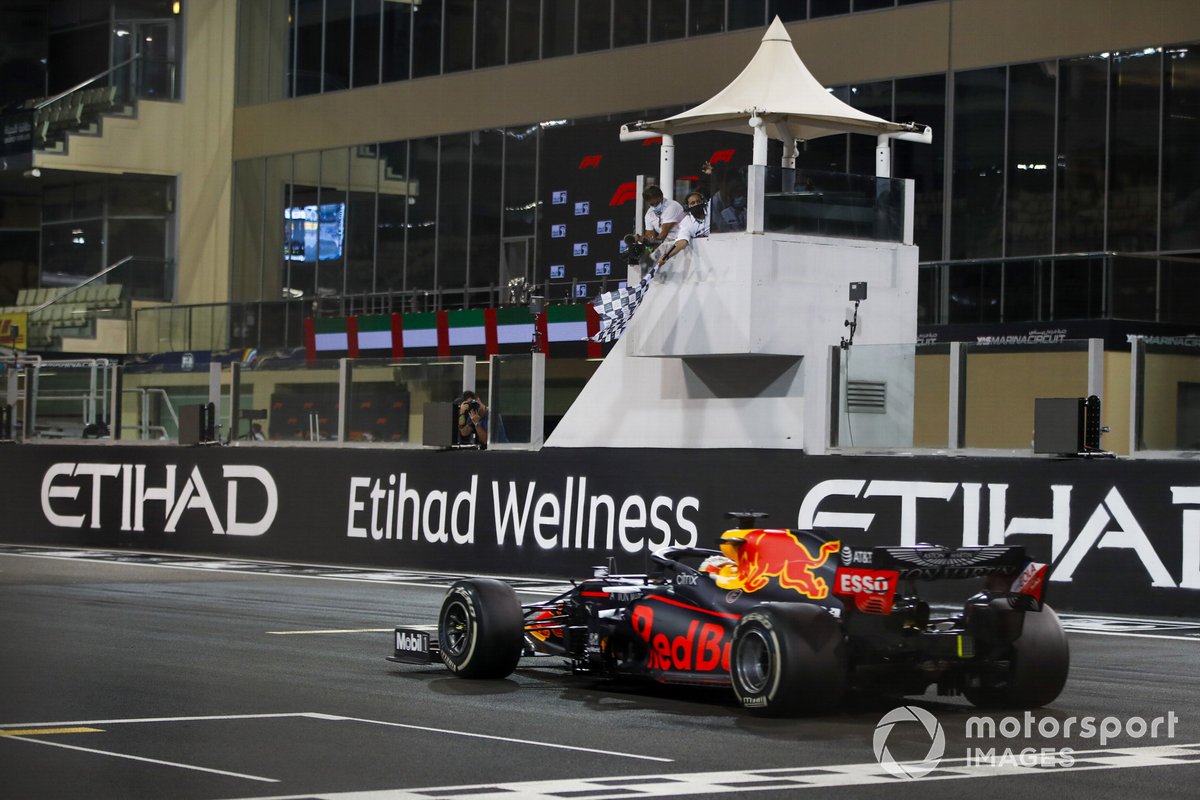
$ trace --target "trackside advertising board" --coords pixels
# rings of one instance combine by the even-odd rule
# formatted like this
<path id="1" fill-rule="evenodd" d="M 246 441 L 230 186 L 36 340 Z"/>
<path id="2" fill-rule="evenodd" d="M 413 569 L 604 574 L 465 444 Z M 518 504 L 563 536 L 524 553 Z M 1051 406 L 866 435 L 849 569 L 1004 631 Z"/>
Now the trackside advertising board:
<path id="1" fill-rule="evenodd" d="M 130 446 L 10 445 L 0 448 L 0 499 L 6 512 L 0 542 L 37 545 L 110 546 L 342 565 L 557 577 L 581 576 L 613 556 L 622 571 L 644 571 L 651 551 L 667 545 L 714 547 L 729 511 L 768 512 L 764 527 L 826 528 L 851 547 L 928 542 L 947 545 L 1021 544 L 1037 559 L 1052 563 L 1047 599 L 1062 610 L 1189 615 L 1200 613 L 1200 468 L 1183 461 L 806 456 L 783 452 L 739 450 L 545 450 L 534 453 L 336 448 Z M 964 598 L 975 588 L 964 583 L 951 596 Z"/>

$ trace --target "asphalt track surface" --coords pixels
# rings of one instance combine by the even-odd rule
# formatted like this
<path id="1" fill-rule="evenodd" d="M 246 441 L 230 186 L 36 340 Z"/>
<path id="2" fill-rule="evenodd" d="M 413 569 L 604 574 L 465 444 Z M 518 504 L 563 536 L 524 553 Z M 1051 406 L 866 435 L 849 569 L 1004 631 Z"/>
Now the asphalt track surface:
<path id="1" fill-rule="evenodd" d="M 998 731 L 968 738 L 967 720 L 980 714 L 958 698 L 856 699 L 835 715 L 793 720 L 756 719 L 735 705 L 729 692 L 605 682 L 523 664 L 510 680 L 477 683 L 456 678 L 441 668 L 389 664 L 393 624 L 433 622 L 447 581 L 439 576 L 330 569 L 297 570 L 196 559 L 138 560 L 101 553 L 0 547 L 0 797 L 45 800 L 84 798 L 337 798 L 341 800 L 399 800 L 403 798 L 539 798 L 736 797 L 955 798 L 965 796 L 1085 798 L 1196 798 L 1200 789 L 1200 626 L 1188 621 L 1171 624 L 1109 619 L 1071 621 L 1072 675 L 1063 696 L 1026 723 L 1019 714 L 989 713 Z M 882 768 L 873 749 L 881 717 L 903 704 L 931 711 L 945 735 L 944 755 L 937 768 L 917 780 L 895 777 Z M 896 760 L 921 759 L 931 748 L 931 734 L 918 722 L 897 722 L 881 740 Z M 1078 734 L 1087 716 L 1121 729 L 1106 741 Z M 994 765 L 971 757 L 976 747 L 995 748 Z M 530 581 L 524 591 L 550 591 Z M 1041 759 L 1020 752 L 1046 749 Z"/>

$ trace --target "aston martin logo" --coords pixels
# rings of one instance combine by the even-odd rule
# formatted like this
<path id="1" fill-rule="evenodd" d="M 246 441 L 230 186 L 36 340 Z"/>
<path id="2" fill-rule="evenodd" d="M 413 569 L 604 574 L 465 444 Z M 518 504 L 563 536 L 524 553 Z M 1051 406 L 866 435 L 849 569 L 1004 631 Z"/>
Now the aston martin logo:
<path id="1" fill-rule="evenodd" d="M 924 546 L 920 547 L 888 547 L 888 554 L 900 561 L 922 567 L 935 568 L 960 567 L 980 565 L 1000 558 L 1009 552 L 1009 546 L 982 547 L 966 549 L 953 549 L 935 546 Z"/>

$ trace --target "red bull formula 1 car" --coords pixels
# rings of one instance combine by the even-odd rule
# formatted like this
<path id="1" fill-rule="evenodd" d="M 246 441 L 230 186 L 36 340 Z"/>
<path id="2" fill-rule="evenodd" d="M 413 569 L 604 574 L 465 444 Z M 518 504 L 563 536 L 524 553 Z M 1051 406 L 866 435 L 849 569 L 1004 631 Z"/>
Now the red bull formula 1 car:
<path id="1" fill-rule="evenodd" d="M 1069 666 L 1068 642 L 1055 612 L 1042 601 L 1047 566 L 1030 561 L 1020 546 L 941 547 L 935 545 L 852 547 L 817 531 L 754 528 L 756 514 L 734 514 L 741 526 L 723 533 L 719 550 L 671 547 L 655 552 L 650 574 L 621 575 L 604 568 L 553 599 L 521 605 L 512 587 L 495 579 L 460 580 L 447 591 L 436 626 L 396 627 L 392 662 L 442 663 L 461 678 L 503 678 L 514 672 L 522 656 L 556 657 L 575 673 L 609 677 L 640 677 L 667 683 L 731 685 L 740 704 L 756 713 L 775 716 L 820 712 L 836 705 L 846 692 L 859 690 L 901 695 L 922 694 L 933 684 L 941 695 L 960 695 L 984 707 L 1037 708 L 1056 699 L 1065 684 Z M 983 585 L 954 612 L 937 616 L 917 590 L 923 583 L 966 578 Z"/>

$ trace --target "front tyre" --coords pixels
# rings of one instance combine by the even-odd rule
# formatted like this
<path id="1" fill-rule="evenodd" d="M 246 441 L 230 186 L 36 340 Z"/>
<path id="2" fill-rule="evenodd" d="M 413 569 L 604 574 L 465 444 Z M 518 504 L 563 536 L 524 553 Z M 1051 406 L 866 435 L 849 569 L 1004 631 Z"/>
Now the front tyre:
<path id="1" fill-rule="evenodd" d="M 478 578 L 458 581 L 448 590 L 439 615 L 438 635 L 441 657 L 445 665 L 459 677 L 477 679 L 504 678 L 514 671 L 523 651 L 524 623 L 522 608 L 514 590 L 508 585 L 498 580 Z"/>
<path id="2" fill-rule="evenodd" d="M 790 716 L 826 711 L 836 706 L 844 693 L 847 680 L 846 653 L 840 624 L 823 609 L 814 605 L 770 603 L 756 606 L 740 619 L 734 631 L 730 659 L 732 685 L 739 702 L 753 713 L 765 716 Z"/>
<path id="3" fill-rule="evenodd" d="M 1058 697 L 1066 683 L 1070 662 L 1067 638 L 1059 619 L 1051 607 L 1044 605 L 1040 612 L 1025 611 L 1021 632 L 1012 645 L 1010 668 L 1002 680 L 991 684 L 964 687 L 963 694 L 975 706 L 989 708 L 1033 709 L 1046 705 Z"/>

